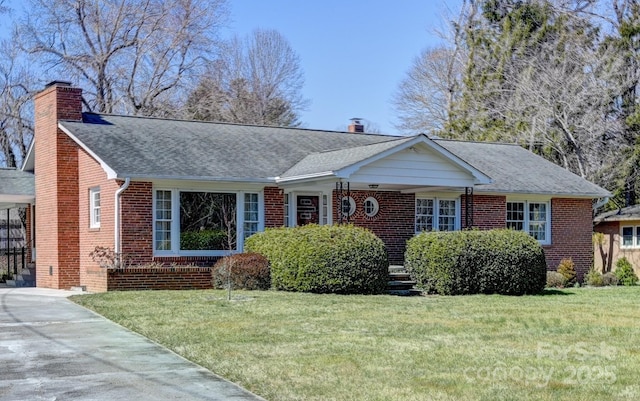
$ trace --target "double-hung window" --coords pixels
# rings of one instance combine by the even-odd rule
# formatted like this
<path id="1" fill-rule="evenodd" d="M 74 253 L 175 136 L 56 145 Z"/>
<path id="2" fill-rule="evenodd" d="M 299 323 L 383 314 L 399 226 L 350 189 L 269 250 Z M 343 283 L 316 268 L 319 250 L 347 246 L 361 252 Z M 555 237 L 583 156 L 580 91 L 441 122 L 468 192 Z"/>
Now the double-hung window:
<path id="1" fill-rule="evenodd" d="M 101 214 L 101 207 L 100 190 L 99 186 L 94 188 L 90 188 L 89 193 L 89 200 L 90 206 L 89 204 L 90 212 L 90 228 L 100 228 Z"/>
<path id="2" fill-rule="evenodd" d="M 621 248 L 636 248 L 640 247 L 640 226 L 621 226 Z"/>
<path id="3" fill-rule="evenodd" d="M 424 231 L 452 231 L 458 229 L 459 220 L 457 203 L 456 200 L 450 199 L 428 198 L 416 198 L 415 229 L 417 233 Z"/>
<path id="4" fill-rule="evenodd" d="M 506 227 L 512 229 L 527 232 L 542 244 L 550 244 L 550 211 L 549 202 L 517 201 L 509 201 L 506 205 Z"/>

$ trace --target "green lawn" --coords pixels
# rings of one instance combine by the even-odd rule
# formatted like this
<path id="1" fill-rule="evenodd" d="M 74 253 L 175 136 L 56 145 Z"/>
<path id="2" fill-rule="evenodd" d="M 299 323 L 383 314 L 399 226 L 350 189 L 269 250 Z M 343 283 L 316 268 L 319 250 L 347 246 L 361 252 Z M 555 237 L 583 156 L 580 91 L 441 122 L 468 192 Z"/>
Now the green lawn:
<path id="1" fill-rule="evenodd" d="M 224 291 L 170 291 L 120 292 L 75 296 L 73 300 L 165 346 L 220 375 L 270 400 L 601 400 L 640 399 L 640 288 L 609 288 L 548 291 L 544 295 L 516 297 L 500 296 L 417 297 L 320 295 L 278 292 L 234 292 L 232 302 L 226 301 Z"/>

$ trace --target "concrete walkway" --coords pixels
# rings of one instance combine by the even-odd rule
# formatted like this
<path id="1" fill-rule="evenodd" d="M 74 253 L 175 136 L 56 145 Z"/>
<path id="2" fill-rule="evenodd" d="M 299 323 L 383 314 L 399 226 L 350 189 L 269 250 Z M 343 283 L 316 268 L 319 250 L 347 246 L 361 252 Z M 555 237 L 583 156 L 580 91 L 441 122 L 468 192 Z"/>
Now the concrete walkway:
<path id="1" fill-rule="evenodd" d="M 100 316 L 65 299 L 74 292 L 33 288 L 0 288 L 0 401 L 16 401 L 93 400 L 97 401 L 130 400 L 136 401 L 163 400 L 258 400 L 262 399 L 196 365 L 143 337 L 129 331 Z"/>

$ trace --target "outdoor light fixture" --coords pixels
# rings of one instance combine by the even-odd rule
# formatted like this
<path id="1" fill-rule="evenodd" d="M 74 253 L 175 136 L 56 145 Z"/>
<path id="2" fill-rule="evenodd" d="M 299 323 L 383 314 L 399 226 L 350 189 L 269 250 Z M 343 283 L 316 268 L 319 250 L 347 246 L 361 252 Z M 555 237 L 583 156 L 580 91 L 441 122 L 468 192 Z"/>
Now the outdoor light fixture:
<path id="1" fill-rule="evenodd" d="M 377 184 L 370 184 L 368 185 L 370 189 L 376 189 L 380 186 Z"/>

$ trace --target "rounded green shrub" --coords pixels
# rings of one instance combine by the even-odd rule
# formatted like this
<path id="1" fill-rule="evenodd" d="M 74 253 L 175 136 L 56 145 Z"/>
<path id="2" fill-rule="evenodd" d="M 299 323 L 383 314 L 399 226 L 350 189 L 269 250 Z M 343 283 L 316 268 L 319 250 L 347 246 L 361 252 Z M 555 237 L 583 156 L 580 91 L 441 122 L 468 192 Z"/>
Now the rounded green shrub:
<path id="1" fill-rule="evenodd" d="M 268 260 L 262 255 L 255 253 L 245 253 L 232 255 L 219 259 L 214 266 L 212 270 L 212 278 L 214 288 L 226 288 L 230 283 L 233 289 L 260 290 L 266 290 L 270 288 L 270 273 Z"/>
<path id="2" fill-rule="evenodd" d="M 499 230 L 481 231 L 469 231 L 422 233 L 408 240 L 405 258 L 405 266 L 421 288 L 428 292 L 446 295 L 485 293 L 495 293 L 512 295 L 533 294 L 541 292 L 546 285 L 546 263 L 543 250 L 536 240 L 524 232 L 509 230 Z"/>
<path id="3" fill-rule="evenodd" d="M 298 227 L 267 229 L 248 238 L 245 242 L 245 251 L 263 254 L 270 262 L 272 288 L 280 290 L 319 293 L 360 294 L 378 294 L 384 292 L 388 279 L 388 260 L 384 243 L 369 230 L 351 225 L 316 225 L 312 224 Z"/>
<path id="4" fill-rule="evenodd" d="M 546 287 L 551 288 L 564 288 L 566 285 L 566 280 L 565 276 L 561 274 L 556 271 L 547 271 L 546 282 Z"/>
<path id="5" fill-rule="evenodd" d="M 616 264 L 616 268 L 614 272 L 617 278 L 620 285 L 631 286 L 635 286 L 638 282 L 638 278 L 633 269 L 633 267 L 626 257 L 621 257 L 623 258 L 617 260 Z"/>

